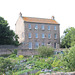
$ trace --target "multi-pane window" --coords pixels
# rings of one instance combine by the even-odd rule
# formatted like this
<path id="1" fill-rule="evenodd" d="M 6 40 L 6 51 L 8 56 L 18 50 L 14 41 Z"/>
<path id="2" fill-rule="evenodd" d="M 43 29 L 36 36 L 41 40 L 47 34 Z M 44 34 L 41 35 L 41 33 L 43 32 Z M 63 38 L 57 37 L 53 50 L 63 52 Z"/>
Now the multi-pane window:
<path id="1" fill-rule="evenodd" d="M 56 48 L 56 43 L 54 43 L 54 48 Z"/>
<path id="2" fill-rule="evenodd" d="M 48 26 L 48 30 L 50 30 L 50 26 Z"/>
<path id="3" fill-rule="evenodd" d="M 50 32 L 48 35 L 48 39 L 52 38 L 51 37 Z"/>
<path id="4" fill-rule="evenodd" d="M 43 30 L 45 29 L 43 24 L 41 27 L 42 31 Z"/>
<path id="5" fill-rule="evenodd" d="M 28 24 L 28 28 L 31 29 L 31 24 Z"/>
<path id="6" fill-rule="evenodd" d="M 39 43 L 37 42 L 35 42 L 35 48 L 38 48 L 39 47 Z"/>
<path id="7" fill-rule="evenodd" d="M 28 37 L 31 38 L 31 33 L 30 34 L 29 32 Z"/>
<path id="8" fill-rule="evenodd" d="M 42 38 L 45 38 L 45 34 L 43 32 L 42 34 Z"/>
<path id="9" fill-rule="evenodd" d="M 38 33 L 35 33 L 35 38 L 38 38 Z"/>
<path id="10" fill-rule="evenodd" d="M 46 43 L 42 42 L 42 46 L 45 46 L 45 44 Z"/>
<path id="11" fill-rule="evenodd" d="M 35 29 L 38 29 L 38 25 L 35 25 Z"/>
<path id="12" fill-rule="evenodd" d="M 32 49 L 32 42 L 29 42 L 29 49 Z"/>
<path id="13" fill-rule="evenodd" d="M 54 34 L 54 39 L 57 39 L 57 34 Z"/>
<path id="14" fill-rule="evenodd" d="M 56 26 L 54 26 L 54 30 L 56 30 Z"/>

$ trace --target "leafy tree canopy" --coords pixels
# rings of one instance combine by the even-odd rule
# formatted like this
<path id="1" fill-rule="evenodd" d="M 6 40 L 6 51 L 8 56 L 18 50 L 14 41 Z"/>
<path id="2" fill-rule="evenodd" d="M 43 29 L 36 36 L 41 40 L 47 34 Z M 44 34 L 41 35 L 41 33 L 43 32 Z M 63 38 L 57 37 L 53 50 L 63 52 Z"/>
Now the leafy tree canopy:
<path id="1" fill-rule="evenodd" d="M 61 47 L 63 48 L 67 47 L 68 48 L 72 46 L 74 46 L 75 42 L 75 28 L 73 27 L 69 27 L 71 28 L 67 28 L 64 32 L 64 36 L 62 36 L 61 41 Z"/>
<path id="2" fill-rule="evenodd" d="M 3 19 L 5 18 L 0 17 L 0 45 L 19 45 L 18 38 L 18 36 L 12 31 L 14 30 L 10 30 L 10 26 L 9 28 L 8 24 L 6 20 Z"/>

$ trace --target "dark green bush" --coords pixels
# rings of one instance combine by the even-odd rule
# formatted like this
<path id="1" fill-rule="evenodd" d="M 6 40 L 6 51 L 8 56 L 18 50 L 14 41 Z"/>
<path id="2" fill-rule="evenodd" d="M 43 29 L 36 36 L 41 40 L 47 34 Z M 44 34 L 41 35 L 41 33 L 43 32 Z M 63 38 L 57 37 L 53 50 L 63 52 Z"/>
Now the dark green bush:
<path id="1" fill-rule="evenodd" d="M 42 46 L 37 49 L 37 50 L 40 56 L 44 57 L 48 57 L 52 55 L 53 55 L 54 49 L 52 47 Z"/>

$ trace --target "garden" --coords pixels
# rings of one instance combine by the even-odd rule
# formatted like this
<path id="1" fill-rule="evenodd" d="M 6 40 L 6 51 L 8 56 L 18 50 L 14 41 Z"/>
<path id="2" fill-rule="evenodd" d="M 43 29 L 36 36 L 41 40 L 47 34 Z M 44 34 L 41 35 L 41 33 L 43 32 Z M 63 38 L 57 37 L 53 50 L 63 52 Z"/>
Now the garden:
<path id="1" fill-rule="evenodd" d="M 39 71 L 34 74 L 33 72 L 31 75 L 38 75 L 43 72 L 43 73 L 50 72 L 50 73 L 59 71 L 60 72 L 69 72 L 73 71 L 71 72 L 75 71 L 75 46 L 72 47 L 64 51 L 62 55 L 61 53 L 55 55 L 54 53 L 54 49 L 50 47 L 51 48 L 43 46 L 41 47 L 40 47 L 37 49 L 39 53 L 39 55 L 31 56 L 25 56 L 21 55 L 17 56 L 16 53 L 17 55 L 17 50 L 14 50 L 14 52 L 12 54 L 7 56 L 7 57 L 0 56 L 0 75 L 4 75 L 2 74 L 7 75 L 18 75 L 32 71 L 36 70 Z"/>

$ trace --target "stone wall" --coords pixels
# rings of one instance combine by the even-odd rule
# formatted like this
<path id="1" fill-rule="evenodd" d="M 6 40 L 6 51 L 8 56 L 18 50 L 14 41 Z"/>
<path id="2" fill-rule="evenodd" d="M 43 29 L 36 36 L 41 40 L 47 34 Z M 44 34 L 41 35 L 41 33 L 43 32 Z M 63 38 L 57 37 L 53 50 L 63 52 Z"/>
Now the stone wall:
<path id="1" fill-rule="evenodd" d="M 21 45 L 17 47 L 18 46 L 8 45 L 0 45 L 0 55 L 6 54 L 10 54 L 15 50 L 13 49 L 17 49 L 18 50 L 17 55 L 22 55 L 26 56 L 26 55 L 30 56 L 33 55 L 37 55 L 39 53 L 35 50 L 31 49 L 24 49 Z M 67 49 L 55 49 L 55 52 L 59 51 L 58 52 L 65 50 Z"/>
<path id="2" fill-rule="evenodd" d="M 39 53 L 35 50 L 30 49 L 32 50 L 25 49 L 21 49 L 23 50 L 18 50 L 18 55 L 22 55 L 26 56 L 37 55 Z"/>
<path id="3" fill-rule="evenodd" d="M 33 55 L 37 55 L 39 53 L 35 50 L 29 49 L 31 50 L 27 49 L 22 49 L 19 45 L 19 47 L 11 45 L 0 45 L 0 55 L 9 54 L 11 54 L 16 48 L 17 50 L 17 55 L 21 55 L 28 56 L 26 55 L 30 56 Z"/>

